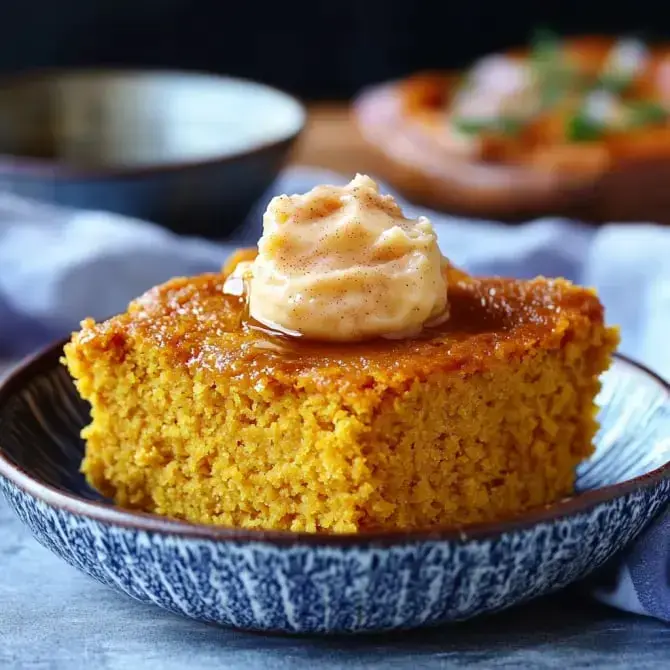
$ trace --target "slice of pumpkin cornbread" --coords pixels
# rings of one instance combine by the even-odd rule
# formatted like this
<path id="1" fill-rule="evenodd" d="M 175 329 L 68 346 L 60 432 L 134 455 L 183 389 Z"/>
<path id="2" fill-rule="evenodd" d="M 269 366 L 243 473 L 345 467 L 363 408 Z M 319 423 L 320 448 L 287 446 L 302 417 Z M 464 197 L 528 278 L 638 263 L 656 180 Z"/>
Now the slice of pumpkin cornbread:
<path id="1" fill-rule="evenodd" d="M 276 336 L 247 322 L 244 300 L 224 293 L 225 273 L 172 280 L 131 303 L 128 312 L 99 324 L 87 319 L 65 348 L 65 360 L 82 396 L 92 404 L 92 423 L 84 430 L 86 453 L 83 468 L 90 484 L 120 505 L 196 522 L 251 528 L 336 532 L 449 527 L 509 517 L 534 506 L 550 503 L 572 492 L 576 466 L 591 453 L 595 429 L 594 398 L 618 340 L 617 331 L 604 325 L 602 307 L 594 293 L 559 279 L 523 281 L 494 278 L 474 279 L 452 268 L 448 272 L 450 319 L 418 338 L 341 344 L 309 343 Z"/>

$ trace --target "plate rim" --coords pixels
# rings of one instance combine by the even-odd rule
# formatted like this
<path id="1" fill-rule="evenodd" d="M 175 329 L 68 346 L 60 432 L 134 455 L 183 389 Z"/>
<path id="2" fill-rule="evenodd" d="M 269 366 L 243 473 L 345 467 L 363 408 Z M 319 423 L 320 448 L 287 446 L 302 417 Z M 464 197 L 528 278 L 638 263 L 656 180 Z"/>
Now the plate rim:
<path id="1" fill-rule="evenodd" d="M 565 498 L 555 503 L 536 508 L 510 520 L 474 524 L 455 529 L 419 531 L 380 531 L 334 534 L 238 528 L 202 524 L 168 518 L 145 512 L 126 510 L 100 502 L 87 500 L 39 481 L 8 459 L 0 442 L 0 476 L 25 494 L 63 512 L 127 530 L 174 536 L 192 540 L 208 540 L 214 542 L 261 543 L 282 546 L 308 545 L 312 546 L 354 548 L 377 546 L 419 544 L 429 542 L 449 542 L 463 544 L 472 540 L 485 540 L 528 529 L 542 523 L 552 522 L 587 511 L 597 506 L 633 492 L 650 488 L 665 480 L 670 480 L 670 460 L 658 468 L 637 477 Z M 63 346 L 71 338 L 64 338 L 25 358 L 0 382 L 0 408 L 29 380 L 53 369 L 60 364 Z M 659 384 L 670 403 L 670 384 L 647 366 L 617 351 L 614 358 Z"/>

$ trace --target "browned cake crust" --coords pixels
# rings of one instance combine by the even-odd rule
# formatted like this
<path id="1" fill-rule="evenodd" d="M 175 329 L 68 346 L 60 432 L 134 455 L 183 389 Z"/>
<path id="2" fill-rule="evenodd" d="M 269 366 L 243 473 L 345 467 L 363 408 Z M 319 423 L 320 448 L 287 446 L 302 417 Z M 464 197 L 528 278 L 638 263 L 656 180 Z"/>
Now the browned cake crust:
<path id="1" fill-rule="evenodd" d="M 476 279 L 449 269 L 450 320 L 419 338 L 340 345 L 324 345 L 280 337 L 248 322 L 244 300 L 223 293 L 225 273 L 175 279 L 154 289 L 130 305 L 128 312 L 100 324 L 87 320 L 64 352 L 81 394 L 93 404 L 93 424 L 83 432 L 88 441 L 84 470 L 92 484 L 124 505 L 196 521 L 251 527 L 338 532 L 380 529 L 447 527 L 507 517 L 527 508 L 553 501 L 571 492 L 575 466 L 589 454 L 595 428 L 593 399 L 599 387 L 598 376 L 608 365 L 618 334 L 604 326 L 602 307 L 594 293 L 561 280 L 518 281 L 495 278 Z"/>
<path id="2" fill-rule="evenodd" d="M 89 348 L 96 347 L 104 354 L 122 357 L 127 344 L 140 340 L 160 348 L 173 365 L 194 368 L 217 379 L 244 376 L 252 385 L 261 376 L 294 381 L 297 377 L 316 389 L 335 383 L 345 388 L 366 388 L 371 377 L 390 385 L 410 379 L 423 378 L 432 373 L 458 371 L 465 375 L 487 370 L 498 361 L 510 361 L 540 349 L 559 349 L 578 331 L 604 324 L 603 308 L 594 292 L 574 285 L 564 280 L 539 278 L 529 281 L 494 278 L 474 279 L 452 268 L 449 272 L 450 318 L 445 324 L 425 332 L 422 338 L 395 340 L 381 339 L 363 343 L 323 344 L 287 338 L 247 322 L 243 299 L 223 293 L 225 274 L 207 274 L 192 278 L 176 278 L 151 290 L 130 305 L 128 312 L 100 324 L 89 323 L 84 333 Z"/>

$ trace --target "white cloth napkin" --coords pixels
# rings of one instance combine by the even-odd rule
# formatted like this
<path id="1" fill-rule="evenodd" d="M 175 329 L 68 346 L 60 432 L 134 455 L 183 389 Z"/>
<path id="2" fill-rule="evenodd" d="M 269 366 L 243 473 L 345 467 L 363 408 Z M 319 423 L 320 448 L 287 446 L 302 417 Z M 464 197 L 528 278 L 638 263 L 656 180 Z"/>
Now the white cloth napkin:
<path id="1" fill-rule="evenodd" d="M 260 217 L 266 198 L 228 245 L 178 237 L 157 226 L 104 213 L 69 211 L 0 194 L 0 358 L 25 354 L 40 344 L 68 333 L 86 316 L 102 318 L 125 309 L 128 301 L 150 287 L 173 276 L 193 274 L 219 268 L 234 245 L 254 244 L 260 232 Z M 593 229 L 565 220 L 545 219 L 514 227 L 496 223 L 459 219 L 407 206 L 408 213 L 428 215 L 435 225 L 443 252 L 456 264 L 476 274 L 496 274 L 519 277 L 562 276 L 597 288 L 607 310 L 608 321 L 622 326 L 622 351 L 670 378 L 670 348 L 666 343 L 670 329 L 670 229 L 648 224 L 614 225 Z M 670 620 L 670 592 L 665 585 L 666 598 L 652 598 L 658 604 L 645 606 L 655 583 L 666 585 L 665 575 L 639 577 L 635 568 L 645 561 L 622 564 L 620 587 L 606 597 L 613 605 Z M 286 171 L 267 195 L 301 192 L 319 183 L 345 183 L 350 177 L 304 168 Z M 654 551 L 663 550 L 670 566 L 670 519 L 663 519 L 638 543 L 636 556 L 642 545 L 653 537 Z M 652 585 L 646 596 L 638 587 L 642 582 Z"/>

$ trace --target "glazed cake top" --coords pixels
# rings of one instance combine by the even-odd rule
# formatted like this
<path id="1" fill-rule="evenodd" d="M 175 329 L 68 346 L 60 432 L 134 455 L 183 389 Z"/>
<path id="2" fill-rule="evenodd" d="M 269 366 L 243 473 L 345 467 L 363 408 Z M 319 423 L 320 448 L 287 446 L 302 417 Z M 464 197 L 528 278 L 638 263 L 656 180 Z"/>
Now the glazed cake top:
<path id="1" fill-rule="evenodd" d="M 249 318 L 245 299 L 224 293 L 224 282 L 238 261 L 254 256 L 254 251 L 244 251 L 235 256 L 222 273 L 174 279 L 152 289 L 130 304 L 128 311 L 99 324 L 90 319 L 83 322 L 81 331 L 72 336 L 75 346 L 85 349 L 89 358 L 108 354 L 159 349 L 171 365 L 188 367 L 193 373 L 219 378 L 247 379 L 251 384 L 270 377 L 280 382 L 304 385 L 307 378 L 315 388 L 335 382 L 362 388 L 378 381 L 394 386 L 435 373 L 473 374 L 522 357 L 533 351 L 558 349 L 568 340 L 603 324 L 603 309 L 594 291 L 557 279 L 516 280 L 499 278 L 473 278 L 452 267 L 447 268 L 451 317 L 439 326 L 425 330 L 418 338 L 395 340 L 376 339 L 367 342 L 333 344 L 288 337 L 270 331 Z"/>

